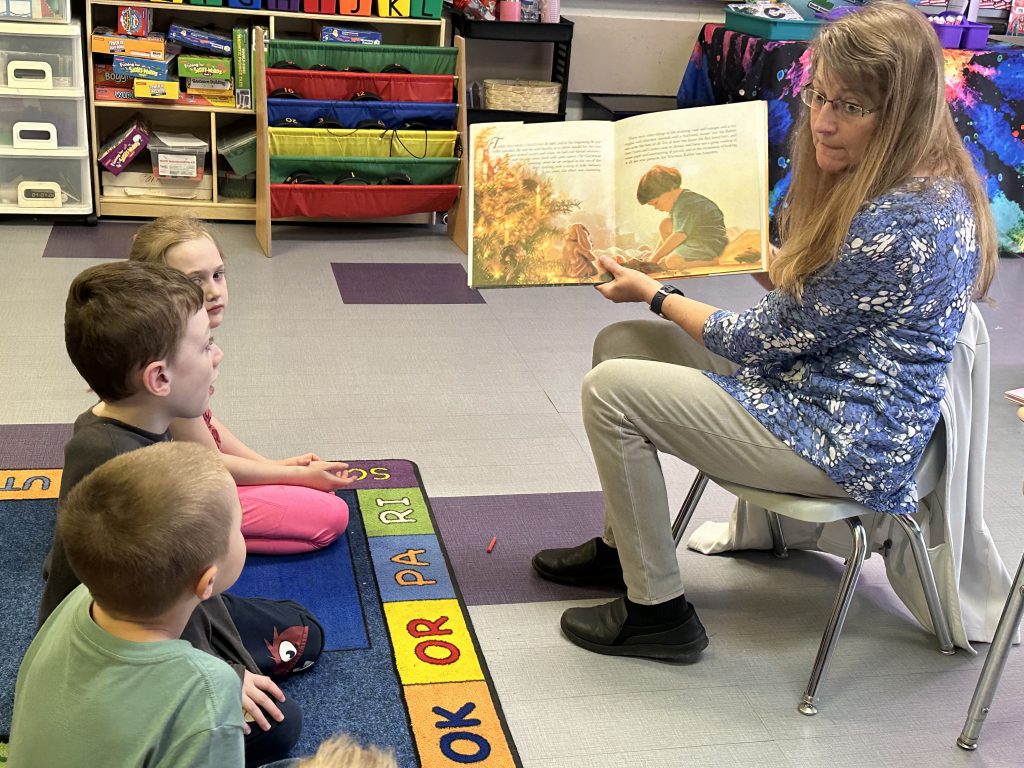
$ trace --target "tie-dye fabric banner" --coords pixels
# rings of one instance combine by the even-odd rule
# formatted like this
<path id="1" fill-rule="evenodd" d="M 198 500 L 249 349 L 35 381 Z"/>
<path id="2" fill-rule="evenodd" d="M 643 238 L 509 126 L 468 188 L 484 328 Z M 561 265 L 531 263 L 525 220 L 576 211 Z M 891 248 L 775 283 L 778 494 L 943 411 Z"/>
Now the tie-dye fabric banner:
<path id="1" fill-rule="evenodd" d="M 945 50 L 946 94 L 955 122 L 988 190 L 1003 251 L 1024 254 L 1024 48 L 991 42 L 984 51 Z M 788 137 L 803 108 L 798 95 L 808 80 L 809 56 L 806 42 L 771 41 L 726 29 L 720 24 L 706 24 L 700 34 L 676 98 L 680 108 L 757 99 L 769 102 L 770 207 L 773 214 L 789 183 Z"/>

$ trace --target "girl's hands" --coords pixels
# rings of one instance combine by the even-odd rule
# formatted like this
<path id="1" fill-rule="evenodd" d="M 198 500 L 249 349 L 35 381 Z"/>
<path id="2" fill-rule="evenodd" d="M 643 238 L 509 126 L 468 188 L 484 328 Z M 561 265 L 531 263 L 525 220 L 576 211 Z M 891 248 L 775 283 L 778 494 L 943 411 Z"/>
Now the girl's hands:
<path id="1" fill-rule="evenodd" d="M 273 700 L 284 702 L 285 696 L 278 686 L 268 676 L 258 675 L 246 670 L 243 677 L 242 694 L 242 703 L 244 712 L 265 732 L 272 727 L 266 715 L 268 715 L 278 722 L 284 721 L 284 715 Z M 244 721 L 243 726 L 244 733 L 248 734 L 251 729 L 249 723 Z"/>
<path id="2" fill-rule="evenodd" d="M 639 271 L 622 266 L 613 259 L 602 255 L 598 260 L 598 265 L 612 275 L 612 280 L 596 286 L 597 290 L 607 299 L 615 303 L 634 302 L 649 302 L 662 285 L 657 280 Z"/>
<path id="3" fill-rule="evenodd" d="M 273 462 L 285 466 L 307 466 L 312 462 L 322 460 L 319 456 L 313 453 L 307 453 L 298 456 L 277 460 Z"/>
<path id="4" fill-rule="evenodd" d="M 333 462 L 318 460 L 312 460 L 308 465 L 298 468 L 299 475 L 302 480 L 301 484 L 307 487 L 326 492 L 332 492 L 350 485 L 356 480 L 347 474 L 348 464 L 341 462 Z"/>

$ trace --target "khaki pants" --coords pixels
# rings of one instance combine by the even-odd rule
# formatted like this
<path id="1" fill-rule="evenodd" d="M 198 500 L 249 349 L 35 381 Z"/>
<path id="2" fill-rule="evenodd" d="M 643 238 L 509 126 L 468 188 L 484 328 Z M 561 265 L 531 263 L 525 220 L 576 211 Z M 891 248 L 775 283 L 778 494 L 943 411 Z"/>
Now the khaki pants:
<path id="1" fill-rule="evenodd" d="M 585 378 L 582 389 L 583 417 L 605 498 L 605 541 L 618 548 L 630 600 L 643 604 L 658 604 L 684 593 L 670 527 L 668 501 L 658 451 L 676 456 L 685 462 L 716 477 L 769 490 L 810 495 L 844 497 L 848 495 L 821 470 L 799 456 L 749 414 L 733 397 L 704 375 L 703 370 L 731 374 L 737 366 L 707 350 L 673 322 L 658 320 L 621 322 L 603 329 L 594 342 L 593 368 Z"/>

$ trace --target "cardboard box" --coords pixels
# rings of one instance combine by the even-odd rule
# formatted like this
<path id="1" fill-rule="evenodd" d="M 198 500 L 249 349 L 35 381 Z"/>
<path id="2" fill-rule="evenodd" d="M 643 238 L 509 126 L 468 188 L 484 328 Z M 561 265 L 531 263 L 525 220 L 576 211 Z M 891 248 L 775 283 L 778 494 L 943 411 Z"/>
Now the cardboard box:
<path id="1" fill-rule="evenodd" d="M 319 24 L 319 41 L 326 42 L 357 43 L 371 45 L 382 45 L 382 33 L 364 30 L 357 30 L 327 25 Z"/>
<path id="2" fill-rule="evenodd" d="M 158 80 L 152 80 L 137 78 L 134 82 L 134 93 L 136 97 L 141 98 L 157 99 L 175 101 L 177 100 L 180 94 L 180 85 L 177 79 L 168 81 Z"/>
<path id="3" fill-rule="evenodd" d="M 154 177 L 150 167 L 136 165 L 116 176 L 106 171 L 101 173 L 102 194 L 106 197 L 128 198 L 137 197 L 150 197 L 201 200 L 212 200 L 212 176 L 207 175 L 202 179 L 197 181 L 188 179 Z"/>
<path id="4" fill-rule="evenodd" d="M 166 80 L 176 77 L 173 59 L 180 51 L 180 47 L 174 44 L 167 44 L 166 53 L 162 60 L 143 59 L 118 54 L 113 57 L 113 69 L 116 74 L 132 77 L 156 80 Z"/>
<path id="5" fill-rule="evenodd" d="M 239 109 L 253 109 L 251 75 L 251 47 L 250 43 L 251 33 L 249 27 L 242 25 L 233 27 L 233 51 L 235 94 L 235 107 Z"/>
<path id="6" fill-rule="evenodd" d="M 232 44 L 231 37 L 225 33 L 215 30 L 192 27 L 173 21 L 167 34 L 167 38 L 186 47 L 229 56 L 232 54 Z"/>
<path id="7" fill-rule="evenodd" d="M 117 34 L 138 37 L 145 37 L 152 32 L 152 9 L 148 7 L 124 6 L 118 6 L 118 19 Z"/>
<path id="8" fill-rule="evenodd" d="M 207 79 L 218 79 L 227 80 L 231 79 L 231 59 L 221 57 L 184 54 L 178 57 L 178 72 L 180 76 Z"/>
<path id="9" fill-rule="evenodd" d="M 119 74 L 114 71 L 112 64 L 94 64 L 93 71 L 93 79 L 96 86 L 118 86 L 133 90 L 133 84 L 134 78 L 129 76 Z"/>
<path id="10" fill-rule="evenodd" d="M 177 103 L 185 105 L 215 107 L 222 107 L 233 108 L 235 105 L 235 100 L 232 95 L 218 96 L 190 93 L 180 93 Z"/>
<path id="11" fill-rule="evenodd" d="M 135 102 L 141 104 L 147 103 L 135 94 L 134 81 L 130 87 L 116 86 L 96 86 L 94 90 L 94 98 L 99 101 Z M 180 105 L 214 107 L 226 107 L 231 108 L 236 105 L 233 96 L 229 95 L 218 97 L 180 92 L 175 103 Z"/>
<path id="12" fill-rule="evenodd" d="M 127 87 L 117 86 L 103 86 L 97 85 L 94 89 L 94 98 L 98 101 L 107 101 L 130 102 L 139 101 L 135 96 L 134 87 L 134 81 L 133 79 L 131 85 Z"/>
<path id="13" fill-rule="evenodd" d="M 227 96 L 233 94 L 233 83 L 231 79 L 227 80 L 200 78 L 186 78 L 186 90 L 191 93 L 198 92 L 203 92 L 210 93 L 216 96 Z"/>
<path id="14" fill-rule="evenodd" d="M 92 53 L 120 54 L 132 57 L 156 60 L 163 60 L 166 52 L 166 39 L 162 33 L 151 33 L 143 38 L 115 34 L 110 27 L 98 27 L 93 30 L 92 37 Z"/>
<path id="15" fill-rule="evenodd" d="M 141 115 L 137 113 L 112 133 L 104 142 L 98 152 L 98 162 L 111 173 L 116 176 L 122 172 L 147 146 L 151 138 L 151 134 L 149 126 Z"/>

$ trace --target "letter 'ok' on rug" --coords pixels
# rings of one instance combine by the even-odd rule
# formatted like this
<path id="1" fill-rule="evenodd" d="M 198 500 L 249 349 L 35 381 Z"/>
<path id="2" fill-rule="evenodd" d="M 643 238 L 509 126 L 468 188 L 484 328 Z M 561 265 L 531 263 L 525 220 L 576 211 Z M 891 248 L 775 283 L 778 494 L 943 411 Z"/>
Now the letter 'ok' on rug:
<path id="1" fill-rule="evenodd" d="M 282 689 L 300 703 L 304 712 L 304 733 L 295 754 L 310 754 L 320 741 L 341 730 L 363 741 L 393 749 L 402 768 L 442 768 L 451 766 L 512 767 L 521 765 L 506 725 L 459 590 L 452 574 L 416 465 L 406 460 L 349 461 L 357 482 L 340 494 L 350 506 L 350 524 L 346 535 L 326 549 L 312 554 L 280 557 L 250 556 L 232 594 L 296 600 L 314 611 L 325 628 L 326 650 L 314 668 L 285 682 Z M 0 597 L 0 628 L 6 652 L 0 660 L 0 739 L 9 733 L 17 668 L 32 635 L 41 587 L 41 567 L 52 536 L 61 469 L 0 469 L 0 541 L 4 541 L 3 593 Z M 277 652 L 272 638 L 268 638 L 268 653 Z M 6 762 L 4 745 L 0 743 L 0 763 Z"/>

